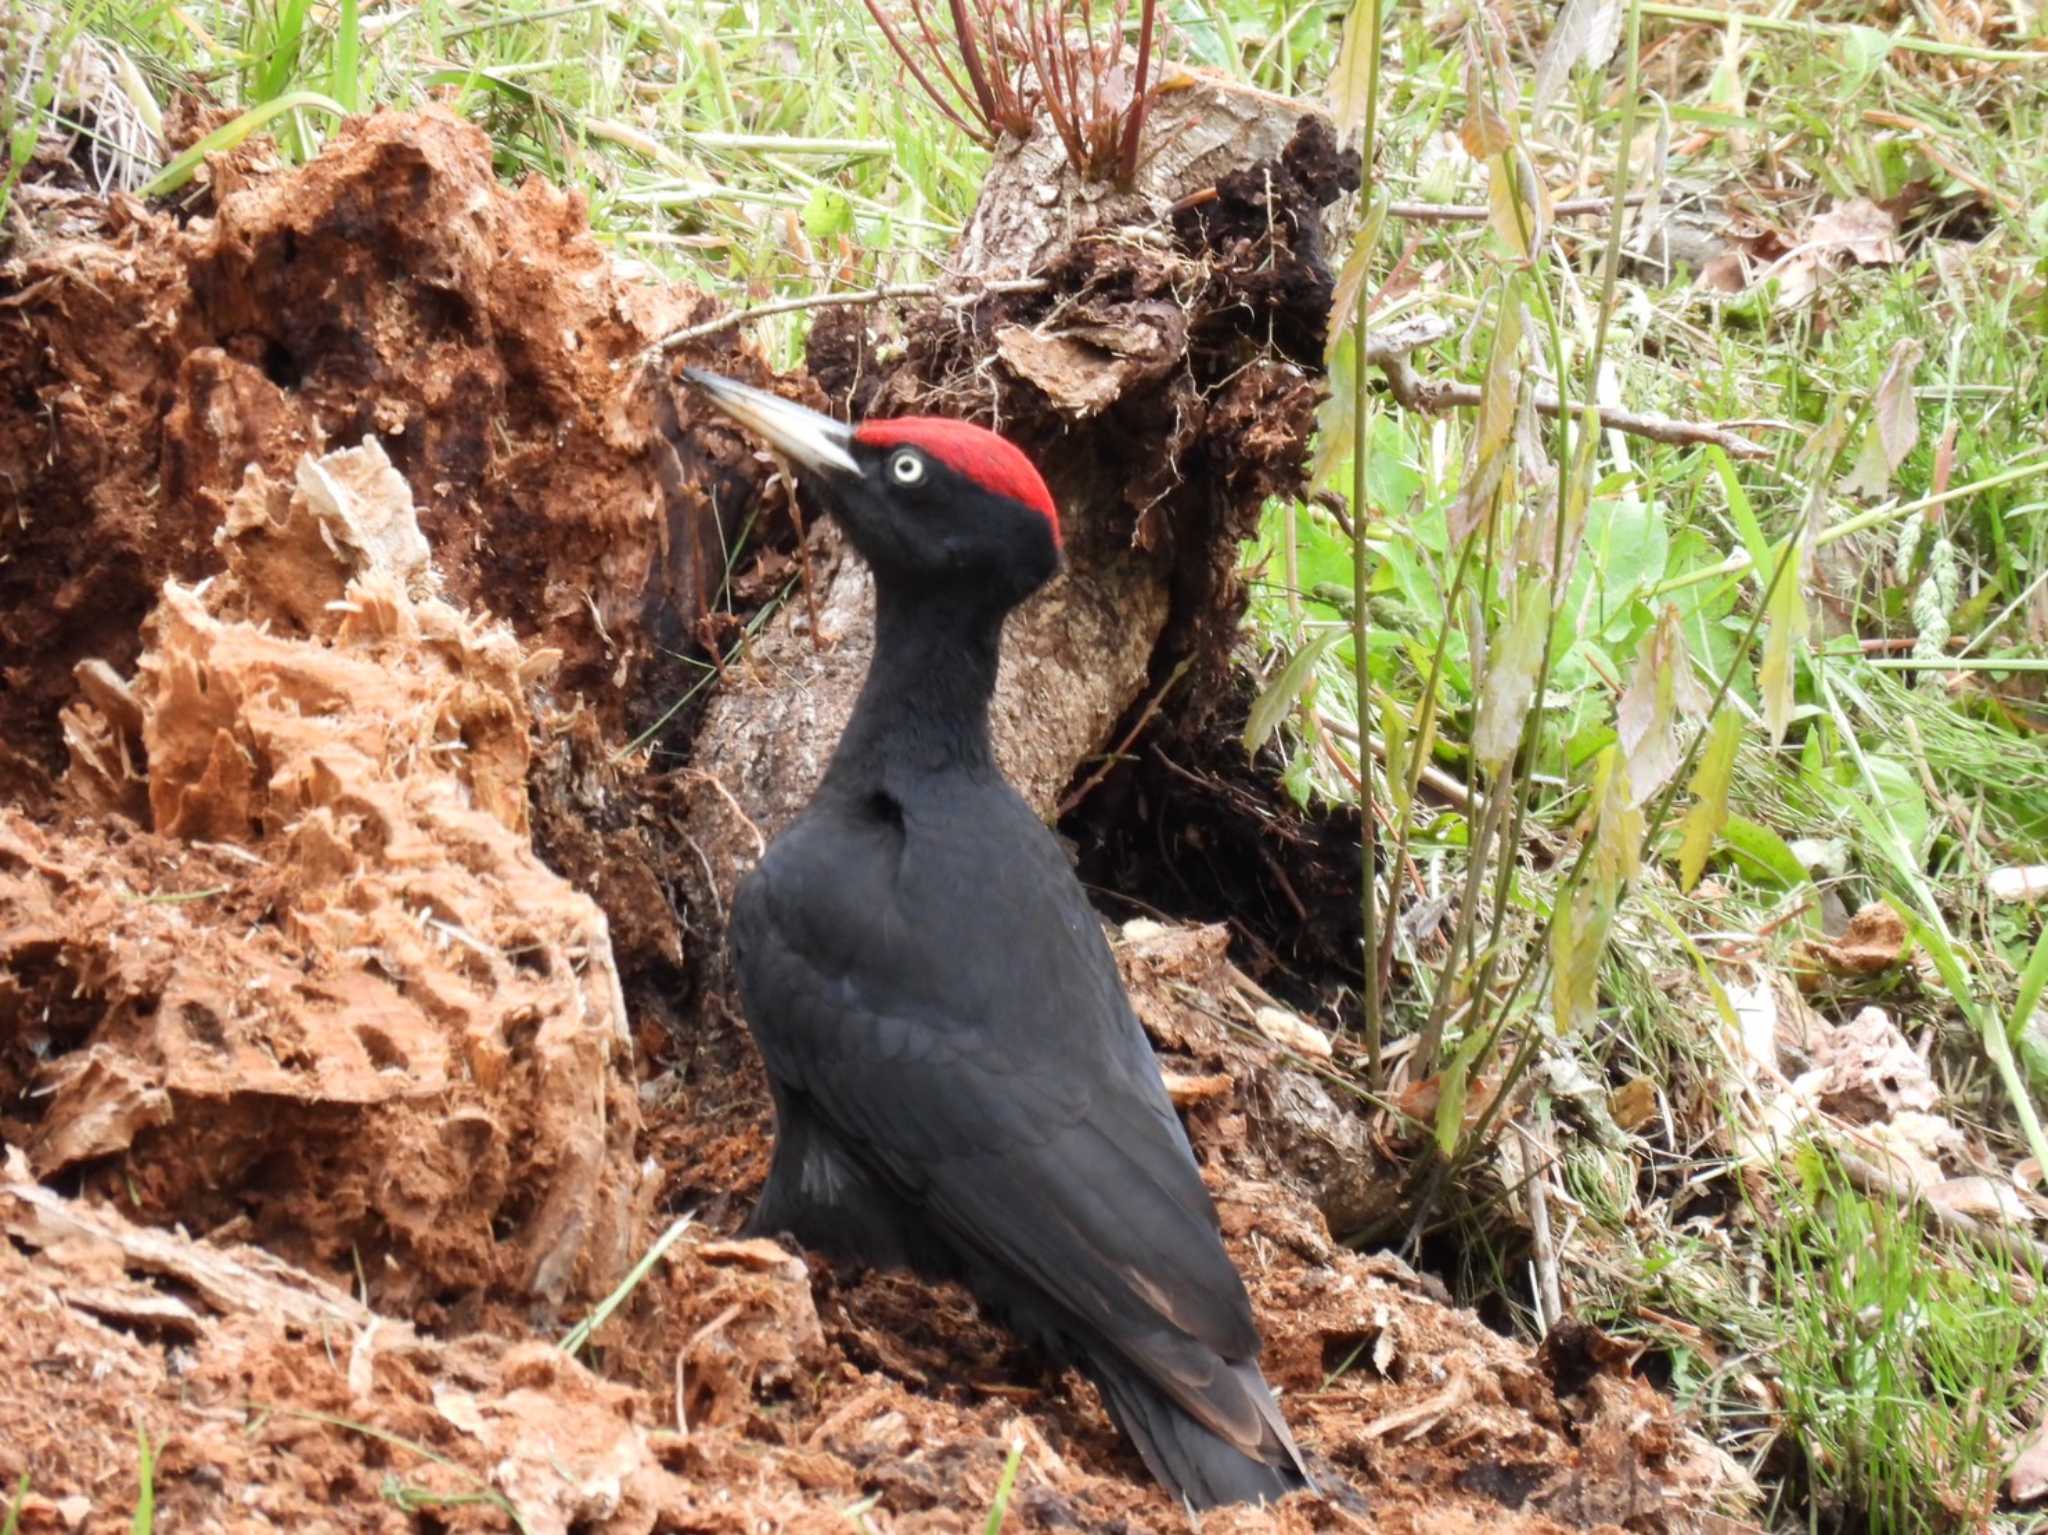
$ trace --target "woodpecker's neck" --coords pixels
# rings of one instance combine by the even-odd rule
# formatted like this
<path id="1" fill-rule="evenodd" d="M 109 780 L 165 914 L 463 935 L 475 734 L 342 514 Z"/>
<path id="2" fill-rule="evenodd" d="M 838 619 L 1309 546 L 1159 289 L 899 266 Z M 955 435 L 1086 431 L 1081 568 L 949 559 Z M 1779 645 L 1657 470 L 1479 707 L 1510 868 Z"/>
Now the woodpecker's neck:
<path id="1" fill-rule="evenodd" d="M 988 707 L 997 675 L 1003 611 L 984 600 L 948 593 L 905 594 L 877 581 L 876 647 L 865 682 L 825 780 L 864 793 L 889 775 L 960 772 L 995 775 Z"/>

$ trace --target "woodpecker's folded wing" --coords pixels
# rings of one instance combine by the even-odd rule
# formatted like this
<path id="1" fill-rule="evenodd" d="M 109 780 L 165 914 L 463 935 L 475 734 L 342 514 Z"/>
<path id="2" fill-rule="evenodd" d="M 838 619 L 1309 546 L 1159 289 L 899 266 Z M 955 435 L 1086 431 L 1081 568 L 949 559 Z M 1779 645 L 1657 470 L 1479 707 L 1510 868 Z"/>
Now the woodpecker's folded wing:
<path id="1" fill-rule="evenodd" d="M 890 1183 L 970 1250 L 1034 1287 L 1223 1437 L 1266 1459 L 1291 1446 L 1263 1388 L 1236 1366 L 1257 1356 L 1258 1338 L 1248 1299 L 1216 1229 L 1213 1208 L 1092 914 L 1086 924 L 1029 922 L 1003 941 L 974 941 L 949 924 L 901 922 L 885 891 L 770 887 L 735 916 L 743 986 L 770 1068 Z"/>

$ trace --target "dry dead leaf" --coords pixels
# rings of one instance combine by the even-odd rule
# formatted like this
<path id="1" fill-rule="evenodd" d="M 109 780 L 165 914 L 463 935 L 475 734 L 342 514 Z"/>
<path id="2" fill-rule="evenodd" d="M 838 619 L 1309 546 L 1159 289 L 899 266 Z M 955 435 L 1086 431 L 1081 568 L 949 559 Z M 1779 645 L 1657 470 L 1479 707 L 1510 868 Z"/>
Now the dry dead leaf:
<path id="1" fill-rule="evenodd" d="M 1850 1150 L 1882 1166 L 1891 1176 L 1909 1187 L 1924 1190 L 1948 1180 L 1944 1160 L 1960 1159 L 1966 1148 L 1962 1135 L 1945 1117 L 1916 1110 L 1901 1110 L 1889 1119 L 1863 1125 L 1846 1142 Z"/>
<path id="2" fill-rule="evenodd" d="M 438 1383 L 433 1387 L 432 1399 L 435 1410 L 443 1419 L 459 1430 L 474 1437 L 484 1437 L 486 1426 L 476 1398 L 473 1393 Z"/>
<path id="3" fill-rule="evenodd" d="M 2048 1495 L 2048 1421 L 2044 1421 L 2035 1431 L 2014 1461 L 2007 1477 L 2007 1492 L 2015 1504 L 2023 1505 L 2037 1501 Z"/>
<path id="4" fill-rule="evenodd" d="M 1992 870 L 1986 881 L 1987 891 L 1994 900 L 2006 902 L 2033 901 L 2048 895 L 2048 863 L 2026 866 L 2007 866 Z"/>
<path id="5" fill-rule="evenodd" d="M 1649 1077 L 1638 1076 L 1625 1083 L 1609 1096 L 1609 1111 L 1616 1124 L 1624 1131 L 1633 1133 L 1656 1118 L 1658 1110 L 1656 1085 Z"/>
<path id="6" fill-rule="evenodd" d="M 1840 204 L 1817 217 L 1794 248 L 1763 275 L 1779 278 L 1778 307 L 1793 307 L 1811 295 L 1826 275 L 1852 262 L 1862 265 L 1895 265 L 1902 257 L 1895 216 L 1868 198 L 1856 198 Z"/>
<path id="7" fill-rule="evenodd" d="M 2009 1185 L 1983 1174 L 1941 1180 L 1922 1188 L 1921 1192 L 1930 1203 L 1954 1213 L 1982 1220 L 1995 1220 L 2015 1224 L 2026 1224 L 2030 1213 L 2017 1192 Z"/>
<path id="8" fill-rule="evenodd" d="M 1540 118 L 1575 66 L 1581 63 L 1596 70 L 1604 66 L 1618 44 L 1623 8 L 1616 0 L 1568 0 L 1554 26 L 1537 68 L 1532 89 L 1532 114 Z"/>
<path id="9" fill-rule="evenodd" d="M 1274 1043 L 1303 1055 L 1321 1059 L 1331 1058 L 1332 1044 L 1323 1032 L 1294 1013 L 1275 1007 L 1260 1007 L 1254 1011 L 1254 1022 L 1260 1033 Z"/>
<path id="10" fill-rule="evenodd" d="M 1753 985 L 1731 981 L 1724 984 L 1724 992 L 1736 1017 L 1739 1042 L 1744 1056 L 1752 1068 L 1752 1075 L 1761 1074 L 1768 1078 L 1781 1074 L 1777 1039 L 1779 1012 L 1776 993 L 1768 977 L 1760 977 Z"/>
<path id="11" fill-rule="evenodd" d="M 1897 342 L 1873 396 L 1873 417 L 1855 466 L 1841 485 L 1846 493 L 1879 496 L 1886 491 L 1892 474 L 1916 444 L 1919 433 L 1918 415 L 1912 382 L 1924 349 L 1918 339 L 1909 337 Z"/>
<path id="12" fill-rule="evenodd" d="M 1824 1073 L 1819 1090 L 1820 1105 L 1828 1112 L 1859 1125 L 1893 1118 L 1904 1110 L 1931 1112 L 1940 1098 L 1926 1064 L 1882 1008 L 1866 1006 L 1851 1022 L 1829 1031 L 1815 1046 L 1815 1067 Z"/>
<path id="13" fill-rule="evenodd" d="M 1636 667 L 1617 707 L 1617 728 L 1626 756 L 1632 804 L 1639 806 L 1650 800 L 1678 769 L 1684 755 L 1679 736 L 1681 720 L 1702 718 L 1710 700 L 1693 672 L 1676 606 L 1667 603 L 1646 645 L 1642 647 Z"/>
<path id="14" fill-rule="evenodd" d="M 1710 257 L 1701 265 L 1695 285 L 1710 292 L 1732 295 L 1743 293 L 1750 284 L 1750 264 L 1744 253 L 1737 248 L 1730 248 Z"/>
<path id="15" fill-rule="evenodd" d="M 1183 1108 L 1192 1104 L 1227 1096 L 1234 1086 L 1233 1080 L 1228 1074 L 1218 1073 L 1196 1075 L 1162 1070 L 1162 1079 L 1170 1100 L 1176 1108 Z"/>
<path id="16" fill-rule="evenodd" d="M 1884 973 L 1900 963 L 1907 947 L 1907 931 L 1902 917 L 1885 902 L 1872 902 L 1857 911 L 1840 937 L 1832 939 L 1802 939 L 1792 946 L 1794 969 L 1803 990 L 1812 991 L 1823 987 L 1829 979 L 1863 980 Z"/>

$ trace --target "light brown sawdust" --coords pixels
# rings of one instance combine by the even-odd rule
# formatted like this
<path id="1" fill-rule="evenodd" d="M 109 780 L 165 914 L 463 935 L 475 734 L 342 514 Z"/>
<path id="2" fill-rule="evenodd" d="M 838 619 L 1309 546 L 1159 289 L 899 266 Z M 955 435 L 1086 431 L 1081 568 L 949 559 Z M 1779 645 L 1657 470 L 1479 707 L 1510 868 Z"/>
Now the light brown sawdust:
<path id="1" fill-rule="evenodd" d="M 807 1531 L 846 1527 L 841 1511 L 863 1502 L 878 1533 L 978 1530 L 1012 1444 L 1025 1445 L 1010 1528 L 1181 1532 L 1185 1517 L 1142 1472 L 1075 1379 L 1018 1369 L 1007 1378 L 961 1373 L 958 1337 L 935 1341 L 930 1328 L 959 1320 L 948 1292 L 870 1277 L 850 1291 L 813 1275 L 773 1244 L 686 1238 L 597 1343 L 596 1362 L 626 1380 L 605 1380 L 526 1329 L 507 1325 L 449 1342 L 426 1337 L 261 1254 L 135 1227 L 116 1211 L 1 1182 L 0 1365 L 12 1379 L 34 1371 L 43 1394 L 0 1396 L 0 1476 L 30 1468 L 41 1491 L 28 1531 L 63 1529 L 58 1500 L 87 1497 L 96 1529 L 115 1529 L 133 1502 L 136 1427 L 159 1445 L 158 1505 L 181 1529 L 415 1529 L 405 1507 L 434 1507 L 438 1528 L 503 1529 L 509 1502 L 532 1531 Z M 1427 1283 L 1394 1262 L 1335 1252 L 1270 1190 L 1248 1189 L 1222 1203 L 1233 1252 L 1246 1271 L 1268 1336 L 1267 1369 L 1323 1474 L 1352 1488 L 1349 1509 L 1303 1496 L 1276 1510 L 1217 1510 L 1202 1527 L 1226 1532 L 1450 1529 L 1538 1535 L 1578 1529 L 1732 1529 L 1713 1510 L 1733 1485 L 1708 1449 L 1683 1433 L 1651 1390 L 1591 1345 L 1559 1359 L 1535 1356 L 1429 1296 Z M 946 1378 L 916 1382 L 848 1357 L 848 1329 L 877 1324 L 956 1359 Z"/>

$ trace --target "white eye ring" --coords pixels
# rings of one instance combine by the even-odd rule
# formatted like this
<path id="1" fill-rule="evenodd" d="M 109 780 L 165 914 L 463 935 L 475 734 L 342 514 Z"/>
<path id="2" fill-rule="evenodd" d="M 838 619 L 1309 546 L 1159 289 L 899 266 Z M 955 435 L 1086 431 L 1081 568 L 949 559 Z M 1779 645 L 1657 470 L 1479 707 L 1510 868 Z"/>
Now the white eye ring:
<path id="1" fill-rule="evenodd" d="M 913 487 L 925 478 L 926 467 L 922 457 L 913 451 L 906 449 L 893 454 L 889 462 L 889 474 L 896 484 Z"/>

